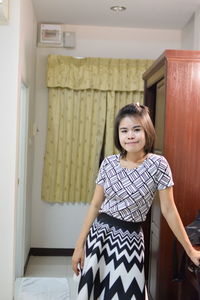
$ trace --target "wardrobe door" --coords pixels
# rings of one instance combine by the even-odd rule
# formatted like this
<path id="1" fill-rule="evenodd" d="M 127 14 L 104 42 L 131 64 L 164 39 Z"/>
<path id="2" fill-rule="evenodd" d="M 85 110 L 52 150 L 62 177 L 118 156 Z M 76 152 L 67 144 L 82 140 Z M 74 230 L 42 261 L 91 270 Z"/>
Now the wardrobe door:
<path id="1" fill-rule="evenodd" d="M 151 298 L 154 300 L 158 299 L 158 289 L 157 284 L 159 275 L 158 272 L 159 261 L 160 229 L 160 222 L 161 214 L 158 193 L 157 194 L 152 205 L 151 214 L 151 224 L 150 237 L 149 270 L 149 274 L 148 279 L 149 277 L 148 287 Z M 162 154 L 163 152 L 164 139 L 165 119 L 165 90 L 164 79 L 157 84 L 156 88 L 155 119 L 155 128 L 157 137 L 155 145 L 155 149 L 154 152 L 158 154 Z"/>

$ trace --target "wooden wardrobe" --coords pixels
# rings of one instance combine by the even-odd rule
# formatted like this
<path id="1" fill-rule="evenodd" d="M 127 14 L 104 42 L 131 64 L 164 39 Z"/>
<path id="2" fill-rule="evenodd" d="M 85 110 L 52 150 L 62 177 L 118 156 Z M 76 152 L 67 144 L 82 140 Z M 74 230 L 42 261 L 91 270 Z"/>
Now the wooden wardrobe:
<path id="1" fill-rule="evenodd" d="M 170 50 L 166 50 L 143 75 L 145 87 L 144 94 L 144 102 L 149 108 L 157 133 L 157 139 L 154 152 L 165 156 L 171 166 L 174 182 L 174 196 L 177 207 L 183 222 L 185 226 L 192 222 L 200 206 L 200 51 Z M 151 210 L 151 217 L 149 233 L 149 248 L 147 252 L 149 256 L 148 275 L 148 287 L 150 299 L 157 300 L 188 300 L 184 295 L 184 280 L 181 284 L 173 280 L 173 249 L 174 237 L 165 220 L 160 213 L 159 199 L 156 197 Z"/>

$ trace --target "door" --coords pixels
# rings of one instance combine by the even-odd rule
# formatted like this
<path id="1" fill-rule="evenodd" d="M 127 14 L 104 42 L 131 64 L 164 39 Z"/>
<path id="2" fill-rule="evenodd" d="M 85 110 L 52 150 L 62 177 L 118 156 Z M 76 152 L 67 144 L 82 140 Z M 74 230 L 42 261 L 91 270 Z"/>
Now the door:
<path id="1" fill-rule="evenodd" d="M 20 97 L 20 117 L 19 140 L 19 162 L 18 185 L 18 192 L 16 220 L 16 246 L 15 267 L 16 265 L 15 277 L 20 277 L 24 275 L 25 255 L 25 224 L 26 202 L 26 188 L 27 166 L 27 157 L 28 135 L 28 119 L 29 97 L 28 88 L 23 84 L 21 84 Z"/>

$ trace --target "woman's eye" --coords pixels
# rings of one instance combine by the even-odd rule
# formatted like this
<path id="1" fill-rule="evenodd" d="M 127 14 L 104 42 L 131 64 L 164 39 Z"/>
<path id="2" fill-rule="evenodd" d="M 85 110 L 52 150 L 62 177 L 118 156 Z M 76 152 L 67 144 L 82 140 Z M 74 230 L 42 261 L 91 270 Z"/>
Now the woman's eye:
<path id="1" fill-rule="evenodd" d="M 123 133 L 124 133 L 128 132 L 125 130 L 120 131 Z"/>
<path id="2" fill-rule="evenodd" d="M 138 128 L 133 131 L 138 132 L 142 129 Z"/>

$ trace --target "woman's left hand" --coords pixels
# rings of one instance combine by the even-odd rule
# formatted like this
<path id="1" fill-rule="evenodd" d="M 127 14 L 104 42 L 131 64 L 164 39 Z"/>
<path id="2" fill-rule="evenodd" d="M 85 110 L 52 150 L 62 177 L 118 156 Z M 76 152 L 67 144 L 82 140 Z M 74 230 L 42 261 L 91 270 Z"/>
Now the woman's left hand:
<path id="1" fill-rule="evenodd" d="M 188 255 L 191 260 L 196 266 L 200 267 L 200 251 L 199 251 L 194 248 L 193 248 L 191 252 L 191 253 L 188 254 Z"/>

